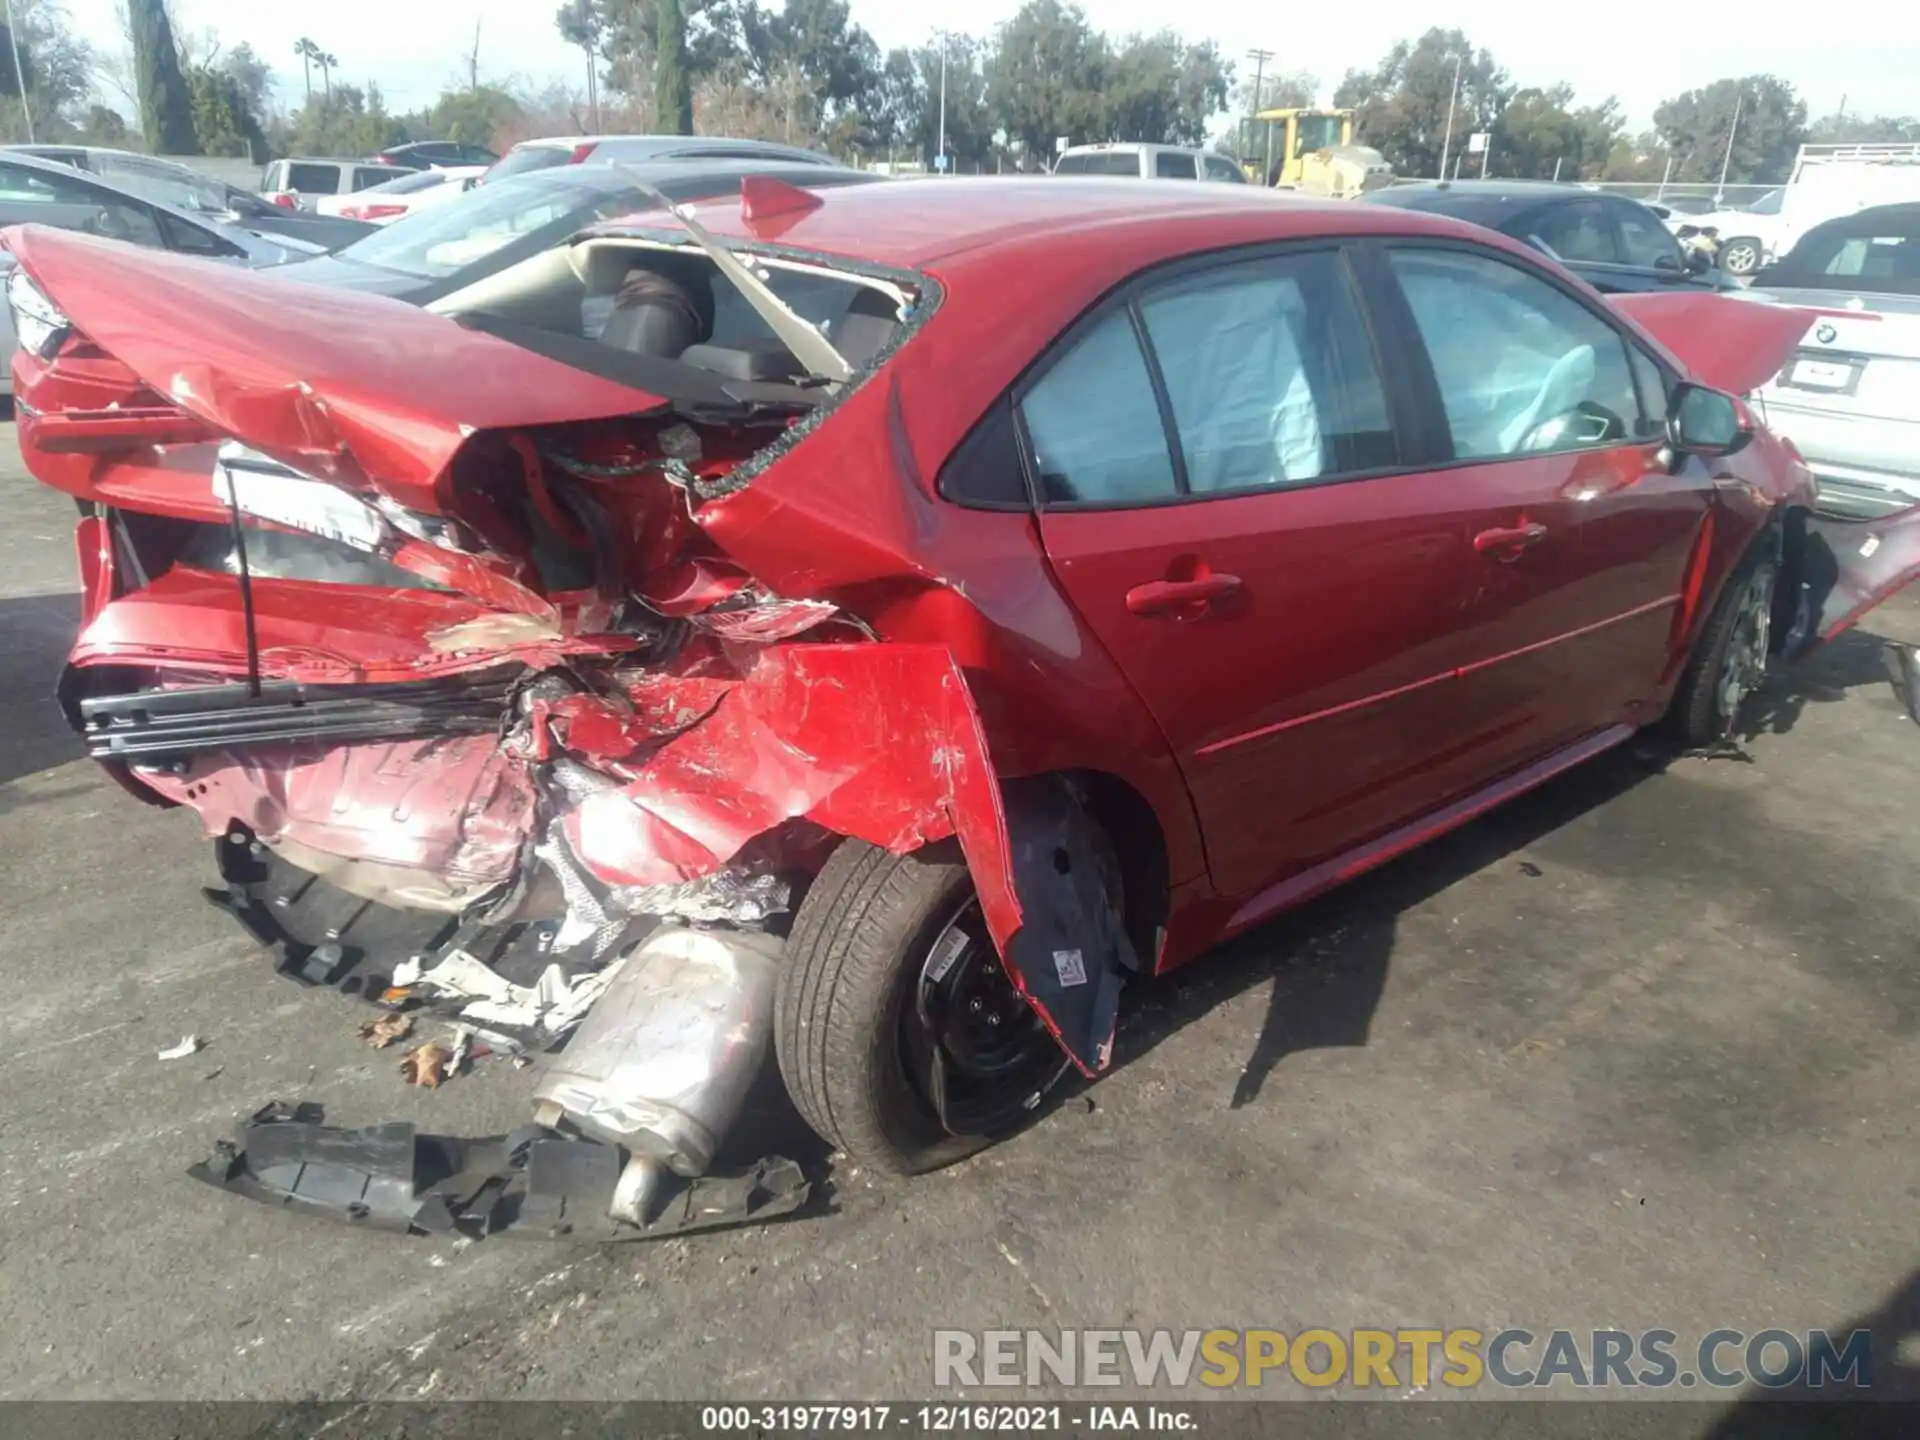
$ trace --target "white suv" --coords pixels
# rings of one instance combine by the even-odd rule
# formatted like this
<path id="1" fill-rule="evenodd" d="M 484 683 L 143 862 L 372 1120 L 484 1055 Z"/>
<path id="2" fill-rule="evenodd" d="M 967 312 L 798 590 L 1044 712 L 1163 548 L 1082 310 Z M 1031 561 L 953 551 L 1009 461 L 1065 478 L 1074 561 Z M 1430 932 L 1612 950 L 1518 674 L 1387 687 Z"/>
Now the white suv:
<path id="1" fill-rule="evenodd" d="M 1060 153 L 1053 168 L 1054 175 L 1117 176 L 1152 179 L 1203 180 L 1246 184 L 1243 173 L 1231 158 L 1212 152 L 1158 144 L 1128 143 L 1110 143 L 1072 147 Z"/>

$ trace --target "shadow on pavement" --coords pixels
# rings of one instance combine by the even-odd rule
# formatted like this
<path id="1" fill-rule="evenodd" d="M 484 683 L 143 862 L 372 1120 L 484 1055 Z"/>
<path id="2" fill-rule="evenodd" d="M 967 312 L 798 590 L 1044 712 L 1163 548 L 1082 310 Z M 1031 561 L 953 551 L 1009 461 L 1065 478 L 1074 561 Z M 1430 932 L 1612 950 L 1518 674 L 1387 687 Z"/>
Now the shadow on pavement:
<path id="1" fill-rule="evenodd" d="M 1895 706 L 1902 704 L 1895 683 L 1896 671 L 1886 641 L 1873 634 L 1850 629 L 1798 664 L 1774 669 L 1749 701 L 1739 730 L 1748 742 L 1764 734 L 1785 734 L 1791 731 L 1809 705 L 1834 703 L 1843 700 L 1849 690 L 1880 687 Z"/>
<path id="2" fill-rule="evenodd" d="M 79 596 L 70 594 L 0 599 L 0 735 L 0 785 L 82 757 L 85 751 L 59 711 L 54 698 L 55 685 L 78 626 Z"/>
<path id="3" fill-rule="evenodd" d="M 1508 858 L 1588 811 L 1608 803 L 1666 765 L 1671 754 L 1644 740 L 1614 750 L 1377 870 L 1225 944 L 1174 975 L 1136 986 L 1123 1013 L 1116 1049 L 1116 1069 L 1143 1057 L 1162 1041 L 1240 993 L 1265 982 L 1271 986 L 1267 1014 L 1229 1104 L 1237 1109 L 1256 1101 L 1270 1074 L 1288 1055 L 1305 1050 L 1364 1046 L 1385 985 L 1400 913 L 1419 905 L 1458 881 Z"/>
<path id="4" fill-rule="evenodd" d="M 1861 1386 L 1829 1371 L 1804 1367 L 1790 1385 L 1755 1391 L 1725 1410 L 1702 1434 L 1702 1440 L 1747 1440 L 1751 1437 L 1795 1436 L 1826 1437 L 1910 1436 L 1920 1432 L 1920 1274 L 1914 1272 L 1875 1309 L 1825 1330 L 1836 1351 L 1843 1352 L 1851 1333 L 1864 1330 L 1870 1335 L 1868 1367 Z M 1784 1353 L 1777 1345 L 1770 1353 L 1769 1364 L 1781 1365 Z"/>

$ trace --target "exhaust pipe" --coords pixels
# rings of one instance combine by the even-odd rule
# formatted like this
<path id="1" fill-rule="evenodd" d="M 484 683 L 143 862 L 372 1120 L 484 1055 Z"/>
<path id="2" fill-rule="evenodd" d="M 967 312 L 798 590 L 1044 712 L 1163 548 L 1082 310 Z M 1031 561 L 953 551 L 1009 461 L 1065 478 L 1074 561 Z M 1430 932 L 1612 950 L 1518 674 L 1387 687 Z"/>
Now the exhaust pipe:
<path id="1" fill-rule="evenodd" d="M 588 1135 L 624 1147 L 631 1156 L 610 1208 L 615 1218 L 645 1225 L 650 1203 L 671 1174 L 692 1178 L 704 1174 L 737 1115 L 766 1053 L 772 1030 L 773 999 L 783 940 L 761 933 L 670 928 L 657 932 L 625 961 L 560 1054 L 551 1057 L 533 1095 L 536 1120 L 552 1128 L 563 1118 Z"/>

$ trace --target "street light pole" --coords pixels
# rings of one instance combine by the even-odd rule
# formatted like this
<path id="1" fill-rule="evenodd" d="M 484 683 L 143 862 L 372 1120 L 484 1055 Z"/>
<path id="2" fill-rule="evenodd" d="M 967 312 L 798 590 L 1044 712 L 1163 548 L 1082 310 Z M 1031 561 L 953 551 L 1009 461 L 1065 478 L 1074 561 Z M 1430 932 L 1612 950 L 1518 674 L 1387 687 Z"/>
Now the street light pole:
<path id="1" fill-rule="evenodd" d="M 1731 157 L 1745 93 L 1741 91 L 1736 93 L 1736 107 L 1731 125 L 1718 187 L 1715 198 L 1716 206 L 1722 203 L 1730 165 Z"/>
<path id="2" fill-rule="evenodd" d="M 18 32 L 15 24 L 10 0 L 6 0 L 6 13 L 13 64 L 22 107 L 27 143 L 34 143 L 34 136 L 30 100 L 25 79 L 18 40 Z"/>
<path id="3" fill-rule="evenodd" d="M 1458 96 L 1463 55 L 1457 53 L 1451 93 L 1443 142 L 1443 150 L 1439 170 L 1439 178 L 1443 181 L 1447 179 L 1447 163 L 1450 152 L 1450 142 Z"/>
<path id="4" fill-rule="evenodd" d="M 936 170 L 945 175 L 946 134 L 947 47 L 949 38 L 943 30 L 940 34 L 940 62 L 938 145 L 936 160 Z"/>

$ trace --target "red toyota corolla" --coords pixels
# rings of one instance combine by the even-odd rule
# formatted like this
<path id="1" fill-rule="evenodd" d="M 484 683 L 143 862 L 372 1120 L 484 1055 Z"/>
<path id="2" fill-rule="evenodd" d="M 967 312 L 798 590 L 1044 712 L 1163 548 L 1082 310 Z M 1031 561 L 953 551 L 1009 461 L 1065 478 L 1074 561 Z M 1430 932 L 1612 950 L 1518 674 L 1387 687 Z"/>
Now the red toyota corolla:
<path id="1" fill-rule="evenodd" d="M 1108 1064 L 1118 992 L 1659 722 L 1694 745 L 1721 739 L 1773 651 L 1801 652 L 1850 622 L 1920 566 L 1920 521 L 1825 521 L 1805 468 L 1736 398 L 1777 371 L 1812 316 L 1689 294 L 1607 302 L 1549 261 L 1484 230 L 1388 207 L 1304 203 L 1250 189 L 1014 179 L 805 190 L 748 180 L 739 199 L 609 224 L 434 304 L 436 313 L 36 228 L 11 231 L 20 444 L 37 477 L 77 497 L 85 617 L 60 696 L 90 750 L 142 799 L 194 809 L 215 842 L 229 905 L 299 978 L 451 1014 L 483 1035 L 540 1050 L 571 1034 L 536 1107 L 546 1140 L 596 1146 L 624 1168 L 612 1214 L 644 1225 L 662 1181 L 706 1171 L 766 1045 L 806 1121 L 857 1159 L 908 1172 L 947 1162 L 1020 1123 L 1070 1062 L 1091 1075 Z M 283 1198 L 296 1183 L 229 1151 L 218 1179 Z M 304 1121 L 260 1116 L 283 1160 Z"/>

